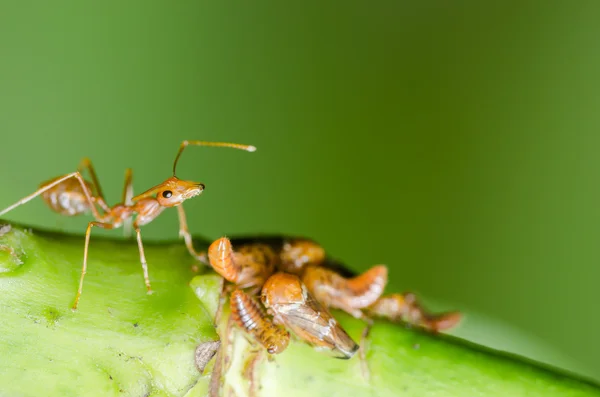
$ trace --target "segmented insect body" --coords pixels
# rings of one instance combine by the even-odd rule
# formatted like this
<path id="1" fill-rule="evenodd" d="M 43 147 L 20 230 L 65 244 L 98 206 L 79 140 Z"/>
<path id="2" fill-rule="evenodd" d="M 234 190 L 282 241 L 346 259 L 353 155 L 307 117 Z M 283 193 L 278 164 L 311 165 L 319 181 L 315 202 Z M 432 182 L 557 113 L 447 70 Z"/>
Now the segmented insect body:
<path id="1" fill-rule="evenodd" d="M 324 307 L 318 301 L 313 298 L 297 276 L 288 273 L 278 272 L 271 276 L 264 285 L 261 292 L 261 301 L 273 316 L 275 322 L 283 324 L 297 336 L 320 350 L 326 351 L 338 358 L 349 359 L 355 354 L 359 347 L 350 337 Z"/>
<path id="2" fill-rule="evenodd" d="M 180 224 L 180 236 L 184 238 L 186 246 L 191 255 L 198 259 L 204 258 L 194 250 L 190 232 L 187 227 L 186 219 L 182 204 L 186 200 L 192 198 L 202 193 L 205 187 L 202 183 L 180 180 L 175 175 L 177 163 L 184 149 L 189 145 L 202 146 L 225 147 L 252 151 L 256 148 L 252 146 L 218 142 L 192 141 L 182 141 L 173 166 L 173 176 L 156 186 L 137 196 L 132 198 L 131 170 L 127 170 L 121 203 L 111 207 L 106 203 L 96 174 L 90 160 L 86 158 L 82 161 L 77 171 L 48 181 L 42 184 L 39 189 L 0 212 L 0 216 L 40 195 L 52 210 L 63 215 L 73 216 L 91 211 L 95 221 L 89 222 L 86 230 L 82 270 L 77 294 L 72 309 L 77 308 L 82 292 L 84 277 L 86 273 L 89 243 L 92 228 L 114 229 L 122 226 L 134 217 L 133 226 L 136 233 L 140 257 L 146 286 L 149 294 L 151 288 L 141 235 L 140 227 L 149 223 L 161 214 L 164 209 L 177 206 Z M 83 179 L 82 173 L 86 169 L 90 175 L 91 182 Z"/>
<path id="3" fill-rule="evenodd" d="M 302 273 L 305 267 L 313 265 L 321 265 L 325 263 L 325 251 L 320 245 L 310 239 L 302 238 L 292 238 L 277 236 L 262 236 L 251 238 L 233 238 L 220 248 L 221 252 L 230 251 L 227 245 L 232 244 L 236 253 L 247 252 L 251 252 L 253 246 L 268 246 L 275 255 L 276 269 L 298 275 Z M 215 253 L 219 252 L 217 244 L 213 248 Z M 221 239 L 228 239 L 224 237 Z"/>
<path id="4" fill-rule="evenodd" d="M 44 201 L 53 211 L 66 216 L 74 216 L 90 212 L 91 208 L 90 204 L 82 187 L 81 183 L 77 180 L 71 178 L 60 183 L 42 193 L 42 197 Z M 38 188 L 42 189 L 56 181 L 59 178 L 55 178 L 41 184 Z M 87 191 L 92 192 L 92 185 L 88 180 L 83 181 Z M 95 195 L 91 195 L 93 201 L 96 202 Z"/>
<path id="5" fill-rule="evenodd" d="M 384 296 L 380 298 L 372 305 L 366 309 L 367 314 L 372 317 L 381 317 L 386 318 L 392 321 L 403 321 L 420 326 L 426 329 L 436 332 L 447 330 L 455 326 L 461 321 L 462 317 L 461 313 L 457 312 L 452 312 L 437 314 L 430 314 L 419 304 L 415 295 L 410 292 L 405 294 L 393 294 Z"/>
<path id="6" fill-rule="evenodd" d="M 208 262 L 214 270 L 227 280 L 243 288 L 255 286 L 260 287 L 269 276 L 276 270 L 298 275 L 302 275 L 305 269 L 314 266 L 342 267 L 338 264 L 326 259 L 324 249 L 314 241 L 302 238 L 267 237 L 241 238 L 230 240 L 226 236 L 212 242 L 208 250 Z"/>
<path id="7" fill-rule="evenodd" d="M 319 266 L 323 264 L 326 257 L 324 249 L 318 244 L 311 240 L 305 239 L 295 238 L 293 239 L 285 239 L 282 245 L 280 255 L 280 262 L 279 269 L 282 271 L 294 274 L 300 275 L 307 266 Z"/>
<path id="8" fill-rule="evenodd" d="M 208 253 L 209 261 L 214 270 L 227 280 L 235 284 L 240 288 L 261 287 L 268 277 L 273 273 L 278 260 L 276 252 L 268 245 L 259 243 L 242 245 L 238 250 L 234 252 L 230 240 L 224 237 L 215 241 L 209 246 Z"/>
<path id="9" fill-rule="evenodd" d="M 361 310 L 373 304 L 382 294 L 387 281 L 387 267 L 381 265 L 373 267 L 359 276 L 347 279 L 335 272 L 324 267 L 310 266 L 305 269 L 302 279 L 303 282 L 311 293 L 320 303 L 329 308 L 337 308 L 343 310 L 348 313 L 357 318 L 361 318 L 364 316 Z"/>
<path id="10" fill-rule="evenodd" d="M 251 335 L 271 354 L 277 354 L 282 352 L 288 346 L 290 337 L 289 332 L 272 323 L 266 316 L 262 309 L 254 299 L 247 294 L 237 288 L 232 294 L 230 299 L 231 315 L 232 319 L 238 326 Z"/>
<path id="11" fill-rule="evenodd" d="M 242 288 L 254 288 L 262 286 L 261 299 L 275 323 L 283 324 L 301 339 L 318 348 L 332 353 L 335 357 L 350 358 L 358 347 L 326 309 L 333 308 L 341 309 L 357 318 L 368 319 L 375 317 L 384 317 L 394 321 L 404 321 L 434 331 L 445 330 L 457 324 L 460 319 L 460 313 L 430 315 L 416 301 L 414 295 L 402 295 L 398 294 L 382 297 L 387 280 L 387 266 L 378 265 L 355 277 L 345 277 L 340 274 L 337 264 L 326 258 L 323 249 L 313 241 L 305 239 L 274 237 L 230 240 L 224 237 L 212 242 L 208 251 L 209 262 L 214 269 L 227 280 Z M 269 318 L 261 316 L 264 325 L 270 322 Z"/>

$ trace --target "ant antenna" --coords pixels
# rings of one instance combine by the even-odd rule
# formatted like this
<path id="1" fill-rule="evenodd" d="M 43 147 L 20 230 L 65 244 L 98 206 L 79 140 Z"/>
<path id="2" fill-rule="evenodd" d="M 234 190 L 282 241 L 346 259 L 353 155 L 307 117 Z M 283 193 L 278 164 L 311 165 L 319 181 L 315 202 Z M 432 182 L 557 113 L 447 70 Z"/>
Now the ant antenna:
<path id="1" fill-rule="evenodd" d="M 203 146 L 221 147 L 225 147 L 243 150 L 250 152 L 256 151 L 256 147 L 251 145 L 246 145 L 233 143 L 217 142 L 212 142 L 191 140 L 191 141 L 186 140 L 182 142 L 182 143 L 175 159 L 173 167 L 173 176 L 177 175 L 176 174 L 176 167 L 179 159 L 183 151 L 188 145 Z"/>

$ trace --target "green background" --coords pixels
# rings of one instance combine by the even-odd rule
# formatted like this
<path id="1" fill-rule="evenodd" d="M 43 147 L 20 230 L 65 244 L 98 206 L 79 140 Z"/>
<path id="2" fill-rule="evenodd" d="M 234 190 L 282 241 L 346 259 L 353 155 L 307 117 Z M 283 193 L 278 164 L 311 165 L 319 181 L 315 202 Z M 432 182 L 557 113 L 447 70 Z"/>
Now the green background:
<path id="1" fill-rule="evenodd" d="M 417 2 L 205 2 L 109 1 L 0 2 L 0 157 L 1 209 L 32 191 L 42 181 L 74 170 L 82 156 L 91 156 L 110 202 L 119 200 L 124 168 L 133 167 L 137 193 L 170 177 L 171 164 L 181 139 L 221 140 L 255 144 L 259 150 L 252 154 L 223 149 L 191 148 L 182 157 L 178 176 L 207 183 L 206 193 L 186 205 L 192 232 L 206 236 L 272 233 L 307 235 L 320 241 L 330 253 L 358 269 L 380 262 L 391 266 L 390 291 L 414 290 L 436 309 L 462 309 L 469 315 L 456 334 L 477 342 L 518 353 L 600 380 L 600 345 L 597 340 L 600 264 L 600 156 L 600 77 L 600 4 L 596 1 L 483 4 L 440 1 Z M 51 213 L 39 199 L 7 215 L 7 219 L 41 227 L 83 233 L 87 218 L 67 219 Z M 176 211 L 169 211 L 142 230 L 146 239 L 177 239 Z"/>

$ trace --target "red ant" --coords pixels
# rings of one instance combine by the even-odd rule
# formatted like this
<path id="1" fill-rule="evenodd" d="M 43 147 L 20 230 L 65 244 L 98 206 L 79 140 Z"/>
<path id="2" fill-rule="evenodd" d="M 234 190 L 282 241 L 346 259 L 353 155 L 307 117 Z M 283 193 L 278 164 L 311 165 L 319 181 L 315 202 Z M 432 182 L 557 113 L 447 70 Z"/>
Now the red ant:
<path id="1" fill-rule="evenodd" d="M 125 184 L 121 202 L 111 207 L 106 203 L 97 177 L 91 162 L 87 157 L 83 159 L 77 171 L 42 183 L 38 190 L 0 212 L 1 216 L 40 195 L 52 210 L 62 215 L 73 216 L 91 211 L 95 221 L 89 222 L 86 230 L 83 263 L 79 286 L 72 309 L 76 311 L 82 292 L 83 282 L 87 267 L 89 241 L 92 227 L 99 227 L 103 229 L 114 229 L 123 226 L 125 222 L 135 217 L 133 228 L 136 232 L 141 264 L 148 294 L 152 293 L 141 235 L 140 227 L 151 222 L 159 216 L 165 208 L 177 207 L 179 218 L 179 235 L 184 238 L 186 246 L 191 255 L 197 259 L 203 260 L 203 256 L 197 253 L 193 247 L 192 238 L 187 226 L 186 218 L 182 203 L 186 200 L 197 196 L 203 192 L 205 185 L 201 183 L 181 180 L 176 177 L 176 166 L 183 151 L 188 145 L 236 148 L 252 152 L 256 150 L 254 146 L 220 142 L 192 141 L 182 141 L 173 165 L 173 176 L 143 193 L 132 198 L 132 169 L 126 169 Z M 89 171 L 91 182 L 84 179 L 81 174 L 85 168 Z"/>

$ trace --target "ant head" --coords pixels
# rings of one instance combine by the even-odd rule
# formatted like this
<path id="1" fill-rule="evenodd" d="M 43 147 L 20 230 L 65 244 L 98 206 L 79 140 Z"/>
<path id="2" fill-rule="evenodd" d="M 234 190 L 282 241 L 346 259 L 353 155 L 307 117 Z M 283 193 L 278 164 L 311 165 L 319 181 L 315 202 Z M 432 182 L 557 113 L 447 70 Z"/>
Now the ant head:
<path id="1" fill-rule="evenodd" d="M 201 194 L 205 188 L 205 184 L 188 181 L 180 180 L 176 177 L 171 177 L 161 184 L 159 191 L 158 189 L 156 198 L 160 205 L 167 207 L 172 207 L 181 204 L 187 199 L 192 198 Z"/>
<path id="2" fill-rule="evenodd" d="M 134 196 L 133 202 L 143 198 L 149 197 L 156 194 L 156 199 L 162 207 L 173 207 L 178 205 L 190 198 L 197 196 L 203 192 L 205 185 L 201 183 L 181 180 L 176 177 L 171 177 L 162 183 L 135 197 Z"/>

